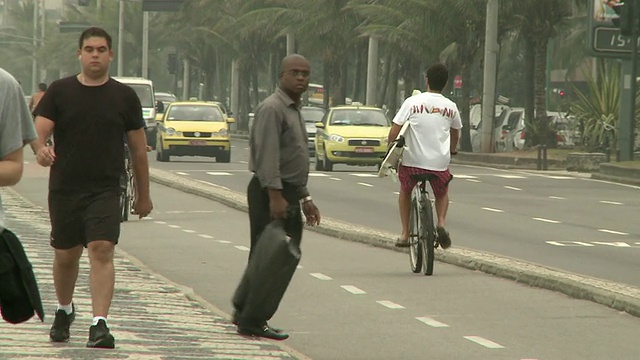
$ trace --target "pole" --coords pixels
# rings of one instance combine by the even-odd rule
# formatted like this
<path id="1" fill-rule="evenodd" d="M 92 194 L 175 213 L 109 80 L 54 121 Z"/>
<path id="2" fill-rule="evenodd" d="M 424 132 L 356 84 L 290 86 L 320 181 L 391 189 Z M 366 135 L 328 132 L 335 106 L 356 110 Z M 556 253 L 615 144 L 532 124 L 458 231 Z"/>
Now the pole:
<path id="1" fill-rule="evenodd" d="M 148 78 L 148 62 L 149 40 L 149 12 L 145 11 L 143 13 L 143 23 L 142 46 L 142 78 Z"/>
<path id="2" fill-rule="evenodd" d="M 377 72 L 378 68 L 378 52 L 379 48 L 378 43 L 378 39 L 373 36 L 369 36 L 369 41 L 367 67 L 366 99 L 366 105 L 377 106 L 377 84 L 378 76 Z"/>
<path id="3" fill-rule="evenodd" d="M 41 37 L 40 46 L 44 48 L 45 35 L 46 31 L 46 10 L 45 1 L 47 0 L 42 0 L 41 23 Z M 44 81 L 46 78 L 46 68 L 43 64 L 43 66 L 41 66 L 40 79 Z"/>
<path id="4" fill-rule="evenodd" d="M 38 13 L 40 0 L 34 0 L 33 3 L 34 8 L 33 13 L 33 39 L 32 62 L 31 90 L 31 93 L 35 93 L 38 81 L 37 82 L 38 70 L 37 56 L 38 44 L 38 22 L 39 18 Z"/>
<path id="5" fill-rule="evenodd" d="M 286 38 L 286 47 L 287 55 L 294 54 L 295 52 L 295 38 L 291 33 L 287 33 Z"/>
<path id="6" fill-rule="evenodd" d="M 488 0 L 487 5 L 487 10 L 485 34 L 485 48 L 484 61 L 482 109 L 481 144 L 481 151 L 485 153 L 492 152 L 492 143 L 493 127 L 495 112 L 495 95 L 496 83 L 498 42 L 498 20 L 499 0 Z"/>
<path id="7" fill-rule="evenodd" d="M 119 7 L 118 30 L 118 38 L 117 61 L 117 76 L 123 76 L 124 73 L 123 68 L 124 64 L 123 55 L 124 29 L 124 0 L 119 0 Z"/>
<path id="8" fill-rule="evenodd" d="M 189 100 L 190 80 L 190 65 L 188 59 L 184 59 L 183 62 L 183 92 L 182 97 L 183 101 L 185 101 Z"/>

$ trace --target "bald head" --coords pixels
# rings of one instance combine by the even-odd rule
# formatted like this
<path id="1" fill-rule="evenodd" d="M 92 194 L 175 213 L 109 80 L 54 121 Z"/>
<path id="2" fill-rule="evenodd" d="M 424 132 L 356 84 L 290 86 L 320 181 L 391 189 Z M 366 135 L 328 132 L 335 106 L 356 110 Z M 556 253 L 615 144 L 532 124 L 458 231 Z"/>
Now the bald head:
<path id="1" fill-rule="evenodd" d="M 280 88 L 288 94 L 294 101 L 298 102 L 302 93 L 306 91 L 308 86 L 310 75 L 310 63 L 304 56 L 297 54 L 291 54 L 282 59 L 280 70 Z"/>

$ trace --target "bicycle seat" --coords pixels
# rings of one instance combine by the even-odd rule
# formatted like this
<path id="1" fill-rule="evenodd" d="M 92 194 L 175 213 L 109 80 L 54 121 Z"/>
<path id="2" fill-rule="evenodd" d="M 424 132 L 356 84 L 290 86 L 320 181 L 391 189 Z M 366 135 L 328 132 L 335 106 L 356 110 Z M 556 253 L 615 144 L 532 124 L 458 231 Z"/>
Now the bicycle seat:
<path id="1" fill-rule="evenodd" d="M 409 176 L 413 179 L 419 182 L 431 181 L 429 180 L 434 179 L 438 177 L 434 174 L 430 173 L 425 173 L 423 174 L 413 174 Z"/>

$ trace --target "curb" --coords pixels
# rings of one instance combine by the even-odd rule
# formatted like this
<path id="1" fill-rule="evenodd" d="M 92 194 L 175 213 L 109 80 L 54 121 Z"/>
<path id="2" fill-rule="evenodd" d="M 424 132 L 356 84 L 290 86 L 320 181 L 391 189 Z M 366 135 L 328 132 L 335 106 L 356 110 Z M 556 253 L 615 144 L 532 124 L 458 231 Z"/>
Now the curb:
<path id="1" fill-rule="evenodd" d="M 611 175 L 596 172 L 591 174 L 592 179 L 609 181 L 619 183 L 630 185 L 640 186 L 640 178 L 635 178 L 623 177 Z"/>
<path id="2" fill-rule="evenodd" d="M 435 254 L 438 261 L 473 270 L 479 271 L 532 286 L 560 292 L 574 298 L 587 300 L 640 317 L 640 288 L 620 283 L 594 278 L 499 255 L 463 248 L 453 248 L 445 251 L 439 250 Z M 150 167 L 150 178 L 153 182 L 219 202 L 235 209 L 247 212 L 248 208 L 245 195 L 207 182 L 181 177 L 170 172 Z M 358 242 L 396 251 L 408 252 L 408 249 L 399 249 L 394 246 L 394 234 L 378 231 L 329 218 L 323 217 L 323 224 L 316 227 L 304 226 L 308 230 L 345 240 Z"/>

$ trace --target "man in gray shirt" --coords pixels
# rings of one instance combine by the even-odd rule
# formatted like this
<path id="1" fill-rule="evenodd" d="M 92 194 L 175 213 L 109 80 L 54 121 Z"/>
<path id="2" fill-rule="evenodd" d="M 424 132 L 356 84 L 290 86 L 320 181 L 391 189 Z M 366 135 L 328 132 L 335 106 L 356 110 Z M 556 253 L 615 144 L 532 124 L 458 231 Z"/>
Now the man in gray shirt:
<path id="1" fill-rule="evenodd" d="M 320 212 L 313 202 L 306 185 L 308 180 L 309 168 L 308 138 L 305 125 L 300 113 L 301 95 L 307 90 L 310 74 L 310 65 L 307 59 L 300 55 L 294 54 L 286 57 L 282 60 L 279 79 L 279 86 L 275 92 L 258 105 L 250 139 L 250 158 L 249 167 L 254 175 L 248 186 L 248 198 L 251 239 L 250 259 L 261 233 L 272 220 L 285 219 L 285 229 L 293 241 L 300 241 L 302 234 L 302 225 L 301 206 L 308 225 L 312 226 L 320 224 Z M 234 300 L 235 314 L 239 334 L 258 336 L 280 340 L 287 339 L 288 335 L 267 325 L 267 319 L 259 319 L 243 317 L 242 310 L 243 304 Z"/>
<path id="2" fill-rule="evenodd" d="M 16 184 L 22 178 L 24 161 L 23 158 L 23 147 L 37 138 L 31 115 L 28 108 L 27 103 L 19 83 L 11 74 L 0 68 L 0 187 L 11 186 Z M 4 214 L 0 197 L 0 233 L 5 230 Z"/>

